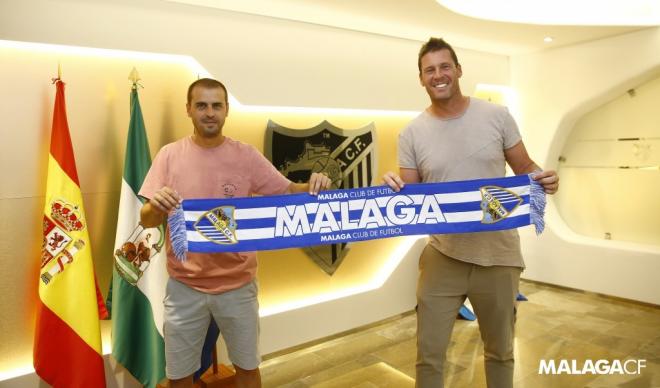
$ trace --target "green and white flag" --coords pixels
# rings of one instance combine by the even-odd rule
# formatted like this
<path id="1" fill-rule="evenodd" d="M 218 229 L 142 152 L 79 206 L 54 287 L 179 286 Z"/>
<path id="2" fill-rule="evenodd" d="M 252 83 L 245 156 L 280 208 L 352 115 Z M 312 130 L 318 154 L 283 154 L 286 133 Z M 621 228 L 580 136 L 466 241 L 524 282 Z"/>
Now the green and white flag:
<path id="1" fill-rule="evenodd" d="M 144 201 L 137 195 L 151 164 L 150 152 L 135 82 L 131 94 L 130 109 L 131 113 L 126 150 L 115 244 L 112 292 L 112 355 L 121 364 L 138 380 L 147 387 L 155 387 L 158 382 L 165 377 L 165 366 L 163 329 L 163 302 L 167 278 L 164 227 L 144 229 L 140 224 L 139 213 Z"/>

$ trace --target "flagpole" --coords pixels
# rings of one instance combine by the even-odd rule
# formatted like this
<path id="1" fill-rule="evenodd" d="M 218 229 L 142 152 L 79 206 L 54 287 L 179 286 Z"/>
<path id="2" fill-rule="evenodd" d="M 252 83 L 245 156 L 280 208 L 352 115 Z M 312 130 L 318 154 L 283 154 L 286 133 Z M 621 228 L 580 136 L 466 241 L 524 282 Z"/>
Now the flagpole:
<path id="1" fill-rule="evenodd" d="M 213 349 L 212 352 L 212 370 L 214 375 L 217 375 L 218 373 L 218 365 L 217 348 L 217 344 L 216 344 Z"/>

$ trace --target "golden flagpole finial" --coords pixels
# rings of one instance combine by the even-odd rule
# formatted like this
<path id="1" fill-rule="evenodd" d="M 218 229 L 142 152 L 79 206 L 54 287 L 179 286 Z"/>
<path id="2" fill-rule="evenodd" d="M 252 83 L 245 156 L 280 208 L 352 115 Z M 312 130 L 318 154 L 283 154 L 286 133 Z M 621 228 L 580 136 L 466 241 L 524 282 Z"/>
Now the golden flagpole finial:
<path id="1" fill-rule="evenodd" d="M 54 84 L 58 81 L 61 81 L 61 63 L 62 62 L 58 61 L 58 65 L 57 76 L 56 78 L 52 78 L 52 84 Z"/>
<path id="2" fill-rule="evenodd" d="M 135 67 L 133 67 L 129 75 L 128 79 L 132 81 L 133 83 L 137 83 L 141 79 L 137 70 Z"/>
<path id="3" fill-rule="evenodd" d="M 138 88 L 136 87 L 140 84 L 138 83 L 141 79 L 140 76 L 136 68 L 134 67 L 133 67 L 130 73 L 128 78 L 133 84 L 133 88 Z"/>

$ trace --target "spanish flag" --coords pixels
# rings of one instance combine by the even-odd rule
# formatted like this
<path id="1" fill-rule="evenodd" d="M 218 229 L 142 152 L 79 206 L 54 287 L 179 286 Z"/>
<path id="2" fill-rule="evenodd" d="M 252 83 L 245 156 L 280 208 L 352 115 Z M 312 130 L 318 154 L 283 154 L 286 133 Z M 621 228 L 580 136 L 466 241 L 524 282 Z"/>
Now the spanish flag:
<path id="1" fill-rule="evenodd" d="M 45 381 L 55 387 L 105 387 L 104 363 L 103 362 L 99 318 L 107 314 L 96 284 L 89 237 L 75 161 L 67 122 L 64 91 L 64 83 L 56 78 L 56 94 L 53 118 L 43 221 L 43 239 L 39 285 L 39 304 L 37 308 L 33 361 L 36 372 Z"/>

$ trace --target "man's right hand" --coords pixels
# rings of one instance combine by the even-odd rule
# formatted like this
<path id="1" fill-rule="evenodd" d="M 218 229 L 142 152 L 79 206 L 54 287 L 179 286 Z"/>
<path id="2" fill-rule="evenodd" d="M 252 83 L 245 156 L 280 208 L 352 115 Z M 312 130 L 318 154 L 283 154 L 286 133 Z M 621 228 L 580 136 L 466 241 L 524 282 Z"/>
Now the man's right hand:
<path id="1" fill-rule="evenodd" d="M 180 205 L 182 199 L 178 193 L 172 189 L 166 186 L 164 186 L 153 195 L 143 206 L 140 212 L 141 224 L 145 227 L 154 227 L 162 224 L 169 213 Z"/>
<path id="2" fill-rule="evenodd" d="M 165 214 L 169 214 L 170 211 L 176 209 L 180 204 L 182 200 L 178 193 L 172 189 L 166 186 L 164 186 L 159 190 L 150 198 L 149 203 L 156 209 Z"/>

